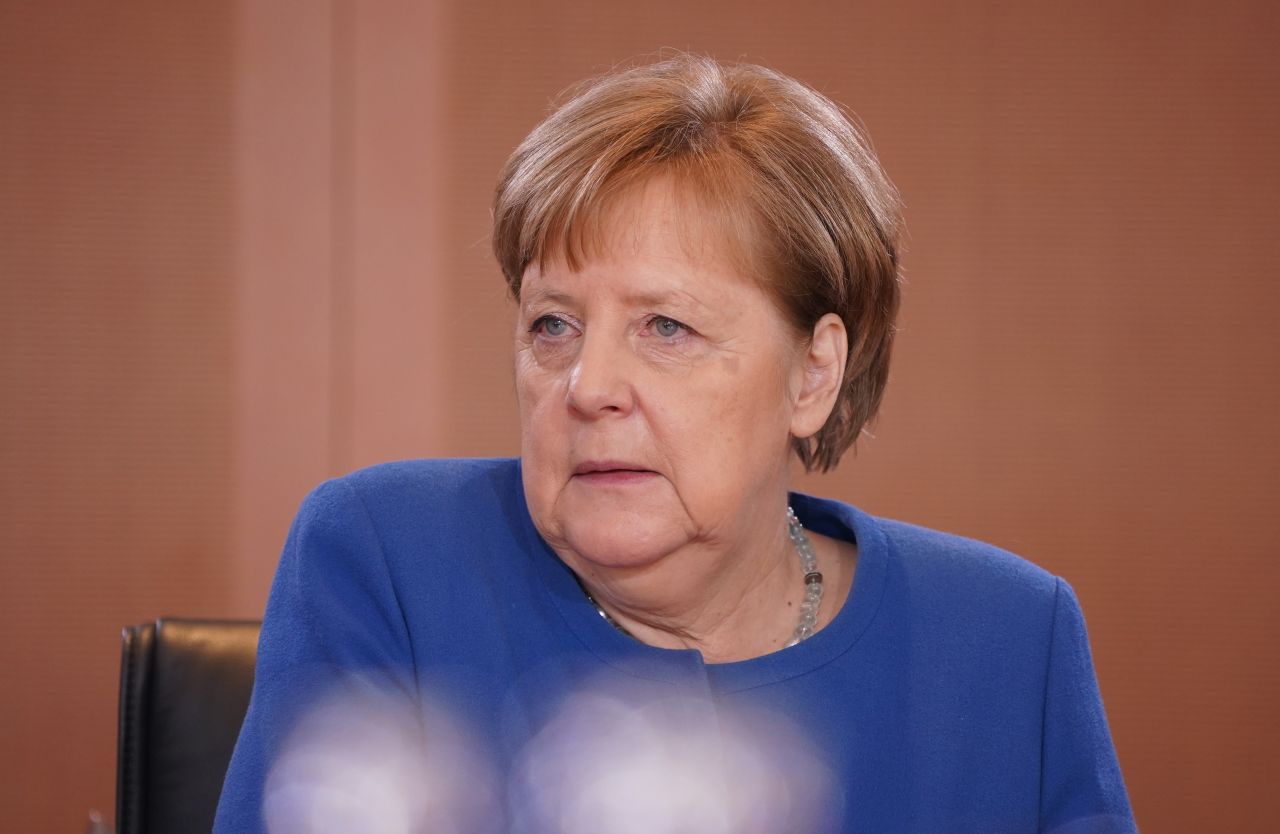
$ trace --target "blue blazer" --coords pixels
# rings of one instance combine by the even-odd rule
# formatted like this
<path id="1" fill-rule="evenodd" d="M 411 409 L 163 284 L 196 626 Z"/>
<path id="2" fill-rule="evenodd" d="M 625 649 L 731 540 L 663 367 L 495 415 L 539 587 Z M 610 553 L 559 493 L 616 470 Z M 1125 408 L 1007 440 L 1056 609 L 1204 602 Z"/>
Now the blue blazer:
<path id="1" fill-rule="evenodd" d="M 539 537 L 526 510 L 518 459 L 411 461 L 373 467 L 324 484 L 307 497 L 288 536 L 264 619 L 253 699 L 224 785 L 215 834 L 292 830 L 307 813 L 374 831 L 382 814 L 398 814 L 437 831 L 576 831 L 582 814 L 596 814 L 597 830 L 610 830 L 608 814 L 722 814 L 698 830 L 886 832 L 1128 832 L 1136 830 L 1104 714 L 1079 603 L 1066 582 L 993 546 L 866 515 L 844 503 L 793 493 L 792 506 L 807 529 L 857 543 L 859 559 L 850 598 L 828 627 L 798 645 L 753 660 L 707 665 L 696 651 L 658 649 L 637 642 L 603 621 L 570 572 Z"/>

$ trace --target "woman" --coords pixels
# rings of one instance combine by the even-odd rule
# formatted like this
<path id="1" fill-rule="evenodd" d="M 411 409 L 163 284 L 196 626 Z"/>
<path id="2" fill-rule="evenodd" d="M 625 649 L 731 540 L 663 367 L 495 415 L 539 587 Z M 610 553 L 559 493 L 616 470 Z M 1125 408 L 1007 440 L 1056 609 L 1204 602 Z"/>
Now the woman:
<path id="1" fill-rule="evenodd" d="M 897 198 L 864 140 L 832 103 L 795 81 L 763 68 L 681 56 L 593 81 L 536 128 L 509 160 L 494 198 L 494 250 L 519 309 L 514 360 L 524 450 L 520 460 L 403 462 L 362 471 L 322 486 L 306 500 L 286 545 L 264 623 L 254 698 L 224 789 L 216 831 L 419 830 L 612 831 L 1134 831 L 1134 826 L 1098 694 L 1080 610 L 1067 584 L 994 547 L 868 516 L 849 505 L 787 492 L 791 455 L 811 470 L 833 467 L 876 411 L 885 384 L 898 295 Z"/>

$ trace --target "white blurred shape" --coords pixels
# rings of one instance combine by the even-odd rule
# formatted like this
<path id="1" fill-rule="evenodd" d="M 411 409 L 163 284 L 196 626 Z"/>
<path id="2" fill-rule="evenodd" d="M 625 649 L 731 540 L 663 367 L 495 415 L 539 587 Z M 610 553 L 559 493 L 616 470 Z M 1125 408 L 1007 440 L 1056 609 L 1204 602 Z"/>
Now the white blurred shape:
<path id="1" fill-rule="evenodd" d="M 513 784 L 514 803 L 521 830 L 565 834 L 755 834 L 814 831 L 830 822 L 835 799 L 830 772 L 792 724 L 774 715 L 678 701 L 638 704 L 616 694 L 588 692 L 572 697 L 521 754 Z"/>
<path id="2" fill-rule="evenodd" d="M 328 698 L 306 713 L 295 728 L 267 777 L 264 798 L 264 816 L 269 834 L 471 834 L 496 828 L 492 774 L 459 725 L 441 710 L 380 694 L 364 694 Z"/>

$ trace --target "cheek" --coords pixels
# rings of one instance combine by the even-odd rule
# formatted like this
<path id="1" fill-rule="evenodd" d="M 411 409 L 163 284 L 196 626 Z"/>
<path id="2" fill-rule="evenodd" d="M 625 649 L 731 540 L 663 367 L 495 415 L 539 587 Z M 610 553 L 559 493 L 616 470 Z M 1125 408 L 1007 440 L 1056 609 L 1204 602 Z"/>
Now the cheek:
<path id="1" fill-rule="evenodd" d="M 523 365 L 517 361 L 515 390 L 521 425 L 521 455 L 525 462 L 526 489 L 532 499 L 555 487 L 559 475 L 554 464 L 566 459 L 565 448 L 569 434 L 564 424 L 565 412 L 562 382 L 557 375 L 550 373 L 533 363 Z"/>
<path id="2" fill-rule="evenodd" d="M 544 410 L 559 383 L 559 375 L 549 371 L 537 363 L 530 350 L 522 350 L 517 355 L 515 365 L 515 392 L 523 430 L 526 437 L 530 434 L 531 422 L 545 418 Z"/>
<path id="3" fill-rule="evenodd" d="M 787 407 L 786 384 L 782 371 L 774 363 L 733 356 L 717 362 L 703 373 L 652 388 L 648 400 L 655 418 L 652 422 L 676 457 L 701 472 L 720 472 L 737 469 L 736 463 L 747 457 L 763 463 L 766 451 L 777 447 L 785 455 L 790 413 Z"/>
<path id="4" fill-rule="evenodd" d="M 714 372 L 710 384 L 706 385 L 704 398 L 708 401 L 708 406 L 717 413 L 728 434 L 750 434 L 776 432 L 785 422 L 784 416 L 788 411 L 787 381 L 781 363 L 770 356 L 733 357 L 724 360 Z"/>
<path id="5" fill-rule="evenodd" d="M 554 423 L 554 415 L 548 406 L 553 398 L 549 393 L 547 381 L 536 369 L 522 368 L 517 363 L 516 380 L 516 394 L 521 423 L 522 478 L 527 508 L 534 523 L 541 534 L 551 542 L 561 538 L 561 528 L 552 515 L 560 485 L 556 462 L 566 457 L 559 447 L 567 433 Z"/>

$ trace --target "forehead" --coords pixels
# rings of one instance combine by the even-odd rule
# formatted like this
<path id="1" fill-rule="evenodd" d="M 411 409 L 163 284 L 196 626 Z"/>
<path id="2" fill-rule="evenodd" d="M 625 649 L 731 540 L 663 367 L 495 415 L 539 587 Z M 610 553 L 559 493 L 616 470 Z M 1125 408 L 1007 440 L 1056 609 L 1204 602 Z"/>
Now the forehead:
<path id="1" fill-rule="evenodd" d="M 522 283 L 521 300 L 555 290 L 548 285 L 569 285 L 586 287 L 603 279 L 610 284 L 624 282 L 629 293 L 636 296 L 683 291 L 700 295 L 730 292 L 761 283 L 762 274 L 749 222 L 733 215 L 693 186 L 679 184 L 673 175 L 660 175 L 635 183 L 608 197 L 584 215 L 578 224 L 561 235 L 547 247 L 541 264 L 534 262 L 527 268 Z"/>

